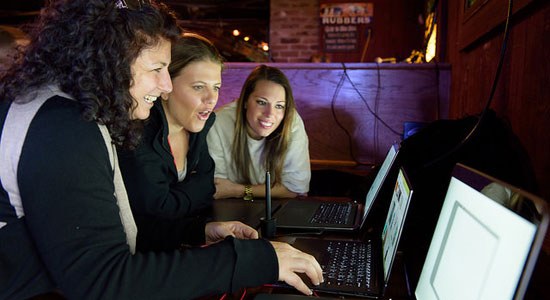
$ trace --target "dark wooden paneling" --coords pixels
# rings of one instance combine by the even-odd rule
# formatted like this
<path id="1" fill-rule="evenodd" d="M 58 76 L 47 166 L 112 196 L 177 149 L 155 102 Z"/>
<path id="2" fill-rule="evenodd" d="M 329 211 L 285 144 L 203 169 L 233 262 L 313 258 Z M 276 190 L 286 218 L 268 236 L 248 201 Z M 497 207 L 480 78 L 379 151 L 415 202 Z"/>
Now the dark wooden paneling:
<path id="1" fill-rule="evenodd" d="M 550 199 L 550 137 L 548 133 L 550 129 L 550 64 L 550 2 L 535 2 L 523 9 L 520 14 L 516 14 L 511 28 L 507 51 L 501 77 L 498 83 L 492 106 L 499 116 L 509 120 L 514 132 L 518 136 L 529 155 L 536 175 L 539 188 L 538 194 L 546 199 Z M 464 29 L 459 21 L 451 17 L 453 10 L 458 11 L 462 6 L 462 0 L 449 1 L 449 20 L 456 23 L 449 23 L 449 60 L 452 66 L 451 117 L 456 118 L 479 113 L 487 101 L 492 83 L 493 83 L 503 38 L 502 32 L 483 39 L 470 48 L 462 50 L 451 45 L 457 45 L 457 37 L 461 36 Z"/>
<path id="2" fill-rule="evenodd" d="M 499 116 L 509 121 L 514 132 L 518 137 L 528 154 L 535 173 L 539 191 L 534 192 L 550 202 L 550 57 L 550 1 L 532 1 L 518 13 L 514 15 L 503 69 L 491 108 L 495 110 Z M 461 22 L 461 10 L 464 0 L 450 0 L 448 4 L 448 43 L 447 54 L 452 67 L 451 107 L 450 112 L 451 119 L 466 115 L 479 113 L 487 100 L 499 57 L 503 36 L 502 28 L 493 28 L 487 24 L 484 28 L 492 32 L 488 35 L 481 35 L 472 40 L 470 47 L 462 49 L 459 37 L 469 34 L 468 28 L 464 28 Z M 545 253 L 550 253 L 550 231 L 544 244 Z M 485 22 L 482 18 L 474 22 Z"/>
<path id="3" fill-rule="evenodd" d="M 448 65 L 420 64 L 363 64 L 359 63 L 349 64 L 280 64 L 269 64 L 280 68 L 290 80 L 293 90 L 297 108 L 304 121 L 310 142 L 310 155 L 312 160 L 357 161 L 361 163 L 370 164 L 380 163 L 391 142 L 400 141 L 404 122 L 430 122 L 439 118 L 448 118 L 449 85 L 450 69 Z M 218 106 L 231 101 L 239 96 L 241 87 L 249 73 L 256 64 L 252 63 L 228 63 L 223 73 L 223 81 Z M 344 129 L 351 134 L 351 145 Z M 373 112 L 380 118 L 375 118 Z M 352 148 L 354 158 L 350 152 Z"/>

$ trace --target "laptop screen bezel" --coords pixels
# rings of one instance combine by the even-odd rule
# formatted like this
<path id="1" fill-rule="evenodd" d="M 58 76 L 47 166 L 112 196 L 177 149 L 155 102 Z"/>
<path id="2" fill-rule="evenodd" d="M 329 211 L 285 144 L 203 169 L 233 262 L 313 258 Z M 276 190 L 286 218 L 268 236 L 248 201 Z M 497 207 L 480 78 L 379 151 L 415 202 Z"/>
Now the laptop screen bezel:
<path id="1" fill-rule="evenodd" d="M 360 227 L 361 229 L 365 224 L 368 216 L 379 196 L 383 187 L 388 179 L 389 174 L 391 173 L 395 166 L 396 159 L 399 152 L 399 148 L 398 144 L 392 144 L 386 155 L 384 161 L 381 166 L 370 187 L 365 198 L 362 217 Z M 369 197 L 371 200 L 369 203 Z"/>

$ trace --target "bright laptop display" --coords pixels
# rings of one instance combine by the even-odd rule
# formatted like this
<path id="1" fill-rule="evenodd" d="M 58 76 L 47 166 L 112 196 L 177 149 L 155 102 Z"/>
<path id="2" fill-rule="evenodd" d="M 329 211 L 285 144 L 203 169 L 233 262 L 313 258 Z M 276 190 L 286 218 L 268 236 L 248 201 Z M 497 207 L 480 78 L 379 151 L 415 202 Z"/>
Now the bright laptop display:
<path id="1" fill-rule="evenodd" d="M 296 238 L 293 244 L 296 248 L 311 254 L 317 259 L 323 269 L 325 282 L 318 286 L 311 287 L 316 291 L 342 295 L 350 295 L 373 298 L 378 298 L 383 295 L 389 280 L 392 266 L 395 258 L 402 231 L 413 192 L 404 170 L 400 168 L 394 187 L 390 206 L 382 232 L 374 232 L 365 236 L 360 240 Z"/>
<path id="2" fill-rule="evenodd" d="M 548 214 L 545 202 L 536 197 L 460 164 L 455 167 L 446 196 L 415 293 L 417 299 L 522 299 L 539 252 L 548 224 Z"/>
<path id="3" fill-rule="evenodd" d="M 382 234 L 383 257 L 384 277 L 386 281 L 387 281 L 397 250 L 399 240 L 402 232 L 412 193 L 410 186 L 405 176 L 404 171 L 400 168 L 394 191 Z"/>

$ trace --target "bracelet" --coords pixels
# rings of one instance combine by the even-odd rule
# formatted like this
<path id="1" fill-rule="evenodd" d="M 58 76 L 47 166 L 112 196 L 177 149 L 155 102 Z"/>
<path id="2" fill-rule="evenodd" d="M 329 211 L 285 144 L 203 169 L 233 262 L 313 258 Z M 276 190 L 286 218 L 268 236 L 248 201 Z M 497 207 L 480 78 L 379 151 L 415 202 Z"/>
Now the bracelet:
<path id="1" fill-rule="evenodd" d="M 243 199 L 248 201 L 252 201 L 253 200 L 253 196 L 252 189 L 250 185 L 245 185 L 244 190 L 244 195 Z"/>

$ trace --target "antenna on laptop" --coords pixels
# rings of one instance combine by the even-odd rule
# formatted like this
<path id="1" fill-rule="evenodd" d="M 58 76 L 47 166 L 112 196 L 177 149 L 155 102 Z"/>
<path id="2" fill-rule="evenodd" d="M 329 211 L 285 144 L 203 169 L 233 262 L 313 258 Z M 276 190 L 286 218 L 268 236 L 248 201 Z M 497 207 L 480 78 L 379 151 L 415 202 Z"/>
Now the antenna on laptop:
<path id="1" fill-rule="evenodd" d="M 275 236 L 276 226 L 276 218 L 272 218 L 271 194 L 271 183 L 270 174 L 269 170 L 266 171 L 265 188 L 265 216 L 261 220 L 261 229 L 262 237 L 271 238 Z"/>
<path id="2" fill-rule="evenodd" d="M 266 205 L 266 216 L 265 214 L 266 220 L 270 220 L 271 218 L 271 190 L 270 175 L 269 171 L 266 171 L 265 189 Z"/>

